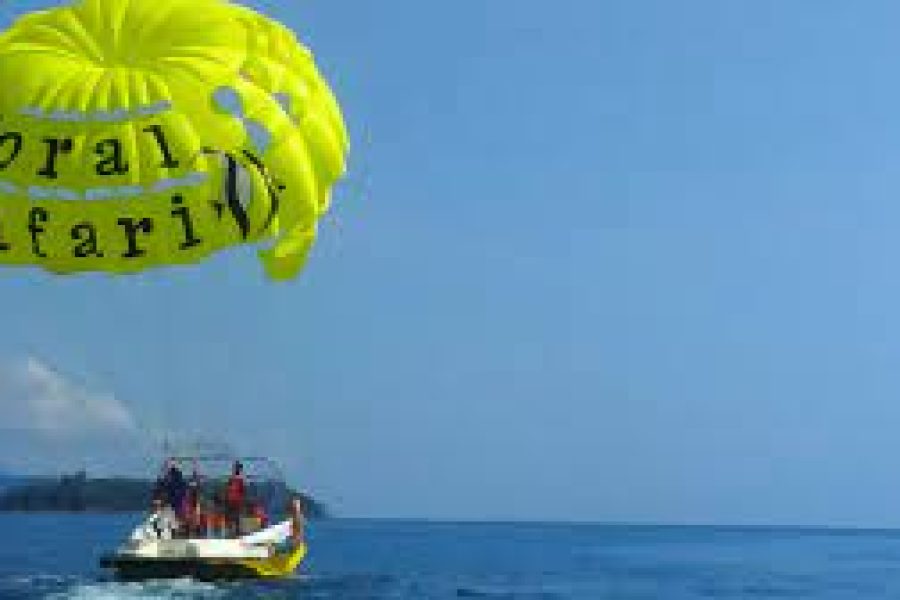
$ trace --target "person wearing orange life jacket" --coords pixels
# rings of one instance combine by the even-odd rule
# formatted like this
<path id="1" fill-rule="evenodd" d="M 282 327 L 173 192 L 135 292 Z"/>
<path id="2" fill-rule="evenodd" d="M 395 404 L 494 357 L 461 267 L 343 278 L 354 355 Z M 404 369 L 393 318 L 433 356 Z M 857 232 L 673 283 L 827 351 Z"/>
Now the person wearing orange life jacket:
<path id="1" fill-rule="evenodd" d="M 219 538 L 228 537 L 227 532 L 229 523 L 226 514 L 226 505 L 222 493 L 217 491 L 213 496 L 212 505 L 210 509 L 205 516 L 207 532 L 209 536 Z"/>
<path id="2" fill-rule="evenodd" d="M 264 506 L 261 501 L 254 501 L 250 508 L 250 515 L 255 520 L 257 529 L 266 529 L 269 525 L 269 518 Z"/>

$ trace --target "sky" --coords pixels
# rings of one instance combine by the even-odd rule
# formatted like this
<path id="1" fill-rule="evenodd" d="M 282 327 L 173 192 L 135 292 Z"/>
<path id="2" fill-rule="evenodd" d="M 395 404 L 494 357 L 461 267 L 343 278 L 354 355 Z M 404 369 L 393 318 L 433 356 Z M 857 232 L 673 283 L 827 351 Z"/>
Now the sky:
<path id="1" fill-rule="evenodd" d="M 152 442 L 169 433 L 225 442 L 246 453 L 269 455 L 282 463 L 290 480 L 347 517 L 900 527 L 900 201 L 899 4 L 887 1 L 665 0 L 459 0 L 454 2 L 305 0 L 250 3 L 289 24 L 312 49 L 344 108 L 352 139 L 349 175 L 339 186 L 309 266 L 298 280 L 281 285 L 265 280 L 252 250 L 230 252 L 200 265 L 123 278 L 92 276 L 61 278 L 25 270 L 0 270 L 0 401 L 9 432 L 0 436 L 0 465 L 15 471 L 87 464 L 95 468 L 148 468 Z"/>

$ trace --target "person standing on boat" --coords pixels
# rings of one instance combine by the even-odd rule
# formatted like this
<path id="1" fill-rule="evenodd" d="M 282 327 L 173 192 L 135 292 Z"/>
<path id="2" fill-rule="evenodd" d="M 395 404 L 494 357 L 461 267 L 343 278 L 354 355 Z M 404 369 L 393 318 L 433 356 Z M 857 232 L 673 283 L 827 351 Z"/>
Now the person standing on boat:
<path id="1" fill-rule="evenodd" d="M 168 459 L 165 472 L 157 483 L 157 494 L 163 497 L 166 503 L 176 514 L 180 514 L 183 508 L 185 496 L 187 492 L 187 483 L 182 473 L 175 460 Z"/>
<path id="2" fill-rule="evenodd" d="M 228 515 L 237 536 L 241 535 L 240 521 L 243 512 L 246 493 L 246 484 L 243 473 L 243 464 L 239 461 L 234 461 L 233 470 L 227 484 L 225 498 Z"/>
<path id="3" fill-rule="evenodd" d="M 204 509 L 200 489 L 200 476 L 195 469 L 187 485 L 187 490 L 185 494 L 181 516 L 185 522 L 189 537 L 204 537 L 206 534 L 206 520 L 203 513 Z"/>

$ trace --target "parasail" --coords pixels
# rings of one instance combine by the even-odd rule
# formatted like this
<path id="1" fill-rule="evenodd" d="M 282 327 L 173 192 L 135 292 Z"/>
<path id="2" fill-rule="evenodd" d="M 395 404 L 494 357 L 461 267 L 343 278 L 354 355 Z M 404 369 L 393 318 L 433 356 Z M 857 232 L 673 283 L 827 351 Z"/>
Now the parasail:
<path id="1" fill-rule="evenodd" d="M 348 139 L 340 107 L 311 54 L 287 27 L 259 13 L 223 0 L 78 0 L 70 4 L 21 16 L 0 38 L 0 264 L 31 265 L 62 273 L 91 272 L 132 273 L 155 267 L 198 262 L 223 249 L 245 244 L 257 246 L 266 274 L 275 279 L 290 279 L 300 271 L 316 237 L 317 222 L 328 209 L 332 187 L 345 171 Z"/>

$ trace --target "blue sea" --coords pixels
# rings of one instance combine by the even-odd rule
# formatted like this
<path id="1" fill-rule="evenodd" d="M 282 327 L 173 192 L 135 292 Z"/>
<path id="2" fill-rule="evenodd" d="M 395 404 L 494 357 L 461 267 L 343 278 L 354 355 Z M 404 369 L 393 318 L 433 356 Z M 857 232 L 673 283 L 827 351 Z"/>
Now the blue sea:
<path id="1" fill-rule="evenodd" d="M 762 598 L 875 599 L 900 597 L 900 532 L 797 529 L 764 529 L 536 524 L 464 524 L 386 521 L 327 520 L 313 524 L 309 535 L 312 553 L 295 579 L 279 583 L 214 585 L 182 581 L 124 585 L 111 581 L 97 568 L 98 555 L 115 546 L 131 527 L 133 516 L 1 515 L 0 526 L 0 598 L 21 599 L 189 599 L 437 599 L 661 599 L 670 600 Z"/>

